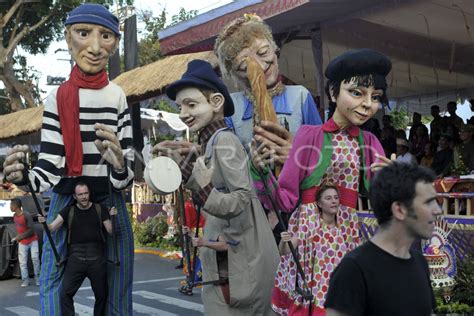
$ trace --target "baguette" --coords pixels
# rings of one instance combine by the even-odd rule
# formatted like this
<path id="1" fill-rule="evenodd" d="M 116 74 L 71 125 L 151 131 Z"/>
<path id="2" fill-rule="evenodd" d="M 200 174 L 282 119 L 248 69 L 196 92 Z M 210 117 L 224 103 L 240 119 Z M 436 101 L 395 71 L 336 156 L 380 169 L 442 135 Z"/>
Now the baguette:
<path id="1" fill-rule="evenodd" d="M 249 56 L 247 59 L 247 73 L 248 79 L 250 83 L 252 94 L 255 100 L 255 117 L 254 123 L 259 126 L 261 121 L 270 121 L 278 124 L 278 119 L 272 103 L 272 101 L 267 89 L 265 76 L 262 68 L 253 57 Z"/>

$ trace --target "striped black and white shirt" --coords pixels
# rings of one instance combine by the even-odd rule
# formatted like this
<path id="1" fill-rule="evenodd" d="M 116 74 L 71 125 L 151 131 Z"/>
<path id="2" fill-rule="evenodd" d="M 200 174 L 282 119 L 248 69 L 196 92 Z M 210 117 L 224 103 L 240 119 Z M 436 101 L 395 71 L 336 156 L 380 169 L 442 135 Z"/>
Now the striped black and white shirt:
<path id="1" fill-rule="evenodd" d="M 79 89 L 80 108 L 79 113 L 83 153 L 82 180 L 89 184 L 93 193 L 108 193 L 107 162 L 102 158 L 94 143 L 97 138 L 94 129 L 94 123 L 100 123 L 107 125 L 116 133 L 122 148 L 126 165 L 126 171 L 120 174 L 112 170 L 110 179 L 114 188 L 118 190 L 126 188 L 133 181 L 133 165 L 134 155 L 131 124 L 129 110 L 123 90 L 111 81 L 106 87 L 97 90 L 89 89 Z M 38 162 L 29 175 L 35 192 L 43 192 L 54 186 L 54 192 L 70 195 L 73 191 L 74 179 L 65 175 L 65 152 L 63 138 L 58 113 L 56 100 L 57 88 L 49 94 L 45 105 L 41 135 L 41 147 Z"/>

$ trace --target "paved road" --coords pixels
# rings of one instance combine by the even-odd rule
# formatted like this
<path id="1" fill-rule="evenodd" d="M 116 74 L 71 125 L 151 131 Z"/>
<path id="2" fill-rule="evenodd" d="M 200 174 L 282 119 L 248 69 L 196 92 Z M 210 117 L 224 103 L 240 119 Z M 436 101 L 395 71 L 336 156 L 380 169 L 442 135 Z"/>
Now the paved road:
<path id="1" fill-rule="evenodd" d="M 178 261 L 167 260 L 151 254 L 135 254 L 135 261 L 133 297 L 133 305 L 134 315 L 146 315 L 169 316 L 184 315 L 188 316 L 203 315 L 203 308 L 199 289 L 194 289 L 194 296 L 187 296 L 180 293 L 176 290 L 180 281 L 184 279 L 182 272 L 173 268 Z M 19 279 L 0 281 L 0 315 L 4 316 L 13 315 L 39 315 L 39 296 L 38 287 L 31 285 L 26 288 L 21 288 Z M 75 296 L 76 314 L 81 315 L 93 315 L 94 296 L 87 279 Z"/>

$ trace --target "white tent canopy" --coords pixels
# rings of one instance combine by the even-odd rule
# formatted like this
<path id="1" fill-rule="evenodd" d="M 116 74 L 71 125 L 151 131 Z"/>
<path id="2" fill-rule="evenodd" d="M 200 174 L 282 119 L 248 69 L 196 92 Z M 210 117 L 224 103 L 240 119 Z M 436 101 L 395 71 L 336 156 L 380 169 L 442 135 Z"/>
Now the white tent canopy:
<path id="1" fill-rule="evenodd" d="M 144 134 L 144 141 L 145 145 L 142 151 L 144 162 L 147 163 L 150 158 L 151 145 L 149 143 L 149 139 L 158 135 L 173 135 L 177 137 L 181 136 L 184 131 L 186 132 L 186 138 L 189 139 L 189 129 L 180 119 L 178 114 L 150 109 L 141 108 L 141 127 L 148 132 Z"/>
<path id="2" fill-rule="evenodd" d="M 181 132 L 186 131 L 188 134 L 188 128 L 180 119 L 178 114 L 161 111 L 150 109 L 145 109 L 141 108 L 141 125 L 143 129 L 155 129 L 154 133 L 178 135 L 181 135 Z"/>

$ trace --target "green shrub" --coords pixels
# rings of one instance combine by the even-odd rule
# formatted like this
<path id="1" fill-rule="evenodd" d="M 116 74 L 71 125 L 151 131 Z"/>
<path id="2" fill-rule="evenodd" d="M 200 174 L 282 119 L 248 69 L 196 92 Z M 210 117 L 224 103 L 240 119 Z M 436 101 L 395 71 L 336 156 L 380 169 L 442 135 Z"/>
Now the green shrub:
<path id="1" fill-rule="evenodd" d="M 138 223 L 136 226 L 136 231 L 135 236 L 138 242 L 142 245 L 150 245 L 155 242 L 158 241 L 161 236 L 161 238 L 167 233 L 168 229 L 167 218 L 165 214 L 160 213 L 154 217 L 149 217 L 146 221 L 142 223 Z"/>
<path id="2" fill-rule="evenodd" d="M 435 290 L 437 313 L 441 313 L 463 315 L 472 315 L 474 312 L 474 261 L 472 256 L 467 256 L 461 261 L 457 260 L 457 272 L 454 278 L 455 284 L 452 288 L 447 290 L 439 289 Z"/>
<path id="3" fill-rule="evenodd" d="M 457 260 L 457 272 L 454 278 L 455 284 L 451 292 L 451 296 L 453 301 L 458 301 L 468 305 L 474 308 L 474 258 L 471 254 L 471 256 L 467 256 L 461 261 Z"/>
<path id="4" fill-rule="evenodd" d="M 437 299 L 437 313 L 455 314 L 462 315 L 470 315 L 474 310 L 473 308 L 466 304 L 457 302 L 444 303 L 442 300 L 438 301 Z"/>

